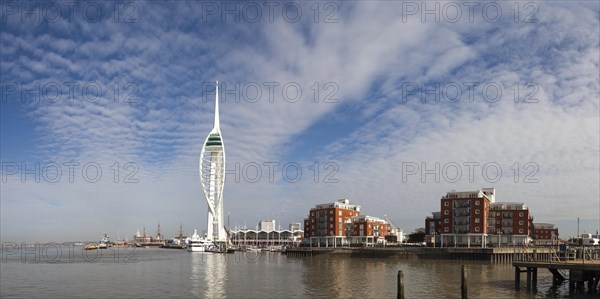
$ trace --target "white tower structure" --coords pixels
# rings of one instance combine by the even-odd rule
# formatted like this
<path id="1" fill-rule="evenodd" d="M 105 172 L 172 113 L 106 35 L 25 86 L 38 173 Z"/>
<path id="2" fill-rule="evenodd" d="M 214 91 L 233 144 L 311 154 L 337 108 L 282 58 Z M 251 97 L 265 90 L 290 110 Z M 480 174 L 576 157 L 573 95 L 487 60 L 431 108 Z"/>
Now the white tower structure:
<path id="1" fill-rule="evenodd" d="M 199 169 L 201 184 L 204 192 L 208 207 L 208 212 L 207 239 L 216 242 L 226 242 L 227 238 L 223 218 L 223 194 L 225 175 L 225 156 L 224 147 L 219 124 L 219 111 L 218 80 L 216 83 L 216 92 L 214 126 L 208 135 L 202 148 L 199 163 Z"/>

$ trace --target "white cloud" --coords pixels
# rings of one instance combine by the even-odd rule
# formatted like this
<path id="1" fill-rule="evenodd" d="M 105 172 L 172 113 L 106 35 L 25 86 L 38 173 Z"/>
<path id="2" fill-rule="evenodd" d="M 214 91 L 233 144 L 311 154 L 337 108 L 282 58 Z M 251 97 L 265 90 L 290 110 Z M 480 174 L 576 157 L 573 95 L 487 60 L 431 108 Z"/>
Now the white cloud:
<path id="1" fill-rule="evenodd" d="M 74 103 L 28 103 L 29 115 L 39 133 L 36 161 L 100 162 L 108 179 L 96 184 L 24 184 L 12 181 L 2 184 L 2 239 L 81 238 L 111 230 L 130 234 L 145 223 L 150 232 L 159 219 L 167 233 L 175 234 L 181 221 L 187 228 L 203 226 L 206 212 L 197 177 L 197 164 L 201 145 L 212 124 L 212 101 L 204 102 L 202 83 L 218 79 L 232 87 L 237 81 L 243 87 L 255 81 L 262 86 L 262 98 L 256 103 L 228 101 L 221 105 L 221 119 L 230 170 L 236 163 L 299 160 L 304 167 L 319 162 L 335 161 L 339 167 L 337 184 L 322 183 L 327 170 L 321 169 L 319 183 L 311 182 L 312 170 L 305 168 L 302 182 L 291 184 L 278 176 L 275 183 L 227 182 L 224 207 L 232 212 L 232 223 L 252 225 L 261 218 L 276 218 L 282 221 L 300 221 L 313 204 L 346 197 L 364 206 L 364 212 L 379 216 L 385 214 L 407 229 L 423 225 L 423 218 L 438 208 L 438 198 L 450 189 L 474 189 L 490 185 L 479 177 L 476 182 L 440 183 L 401 182 L 401 162 L 499 162 L 506 174 L 496 185 L 500 200 L 522 200 L 529 204 L 535 216 L 549 221 L 577 216 L 595 218 L 598 196 L 599 106 L 597 13 L 576 7 L 546 4 L 538 24 L 503 22 L 492 24 L 479 20 L 473 24 L 423 23 L 415 16 L 404 22 L 399 11 L 400 3 L 359 2 L 341 6 L 338 23 L 251 23 L 198 22 L 198 7 L 179 1 L 171 5 L 140 4 L 140 23 L 51 24 L 51 30 L 37 37 L 30 27 L 0 34 L 2 57 L 2 78 L 20 82 L 62 82 L 99 83 L 105 94 L 97 103 L 87 103 L 79 97 Z M 401 82 L 427 83 L 472 82 L 498 82 L 505 92 L 499 102 L 491 105 L 477 97 L 473 103 L 421 103 L 417 96 L 402 102 Z M 317 157 L 289 153 L 314 146 L 299 139 L 323 128 L 319 125 L 326 119 L 340 126 L 351 124 L 320 145 L 314 145 Z M 282 85 L 296 81 L 303 89 L 303 99 L 297 103 L 287 103 L 278 95 L 271 104 L 264 83 L 273 81 Z M 539 184 L 514 184 L 507 168 L 515 162 L 522 164 L 531 160 L 539 165 Z M 114 162 L 139 164 L 139 184 L 111 183 L 109 166 Z M 538 85 L 537 104 L 514 103 L 510 87 L 515 82 L 524 83 L 532 81 Z M 333 81 L 339 88 L 337 105 L 320 102 L 328 90 L 321 90 L 318 104 L 314 102 L 311 86 Z M 122 87 L 129 82 L 136 84 L 138 103 L 114 102 L 113 83 Z M 102 221 L 76 226 L 92 215 L 100 216 Z M 561 215 L 568 201 L 574 214 Z M 18 219 L 26 213 L 31 216 L 27 222 Z M 128 91 L 120 90 L 121 99 Z"/>

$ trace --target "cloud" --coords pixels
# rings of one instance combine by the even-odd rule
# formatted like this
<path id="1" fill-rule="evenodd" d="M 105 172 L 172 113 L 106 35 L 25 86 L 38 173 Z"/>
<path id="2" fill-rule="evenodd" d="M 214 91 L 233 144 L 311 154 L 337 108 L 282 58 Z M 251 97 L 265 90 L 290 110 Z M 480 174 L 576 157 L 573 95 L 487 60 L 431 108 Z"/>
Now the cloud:
<path id="1" fill-rule="evenodd" d="M 140 17 L 134 23 L 114 22 L 112 14 L 98 22 L 57 22 L 38 27 L 9 20 L 0 33 L 1 82 L 23 84 L 45 95 L 40 102 L 23 102 L 29 122 L 35 124 L 37 146 L 27 163 L 56 161 L 100 164 L 104 172 L 101 182 L 87 184 L 80 173 L 77 183 L 21 183 L 17 176 L 2 184 L 2 240 L 85 239 L 108 230 L 131 233 L 145 223 L 148 229 L 160 220 L 165 233 L 174 235 L 182 222 L 187 229 L 204 226 L 206 210 L 198 179 L 197 166 L 201 145 L 212 125 L 213 95 L 209 85 L 217 79 L 222 83 L 221 123 L 230 173 L 242 171 L 249 163 L 280 162 L 272 184 L 266 177 L 266 166 L 260 182 L 252 183 L 242 176 L 238 183 L 229 174 L 225 192 L 225 210 L 231 212 L 232 224 L 252 226 L 260 218 L 275 218 L 282 223 L 301 220 L 312 205 L 346 197 L 363 206 L 365 212 L 379 217 L 385 214 L 406 229 L 423 226 L 423 218 L 438 207 L 438 199 L 450 189 L 475 189 L 491 185 L 497 188 L 499 200 L 525 201 L 535 216 L 548 221 L 578 216 L 596 219 L 599 159 L 599 101 L 597 16 L 598 6 L 540 3 L 539 23 L 516 22 L 509 16 L 494 24 L 478 17 L 474 22 L 421 22 L 420 15 L 408 16 L 402 14 L 402 3 L 387 3 L 383 6 L 370 2 L 336 4 L 336 23 L 315 22 L 309 13 L 295 24 L 277 16 L 272 23 L 266 16 L 256 23 L 225 21 L 218 16 L 207 16 L 201 5 L 185 2 L 168 3 L 136 2 Z M 448 165 L 452 162 L 498 163 L 503 169 L 503 178 L 497 183 L 486 182 L 480 174 L 472 181 L 421 183 L 419 175 L 402 181 L 402 162 Z M 407 92 L 406 83 L 422 88 L 447 87 L 454 82 L 464 89 L 459 103 L 434 102 L 430 94 L 424 104 L 420 93 Z M 280 171 L 287 162 L 297 162 L 303 170 L 302 180 L 291 184 Z M 487 83 L 495 83 L 503 93 L 494 104 L 485 99 L 480 88 Z M 62 99 L 50 104 L 42 88 L 50 83 L 62 87 Z M 121 181 L 132 170 L 123 168 L 128 161 L 136 164 L 138 184 L 126 184 Z M 530 169 L 523 168 L 528 161 L 540 166 L 534 176 L 540 183 L 521 183 Z M 293 104 L 286 96 L 284 86 L 299 86 L 303 95 Z M 257 86 L 262 95 L 251 102 L 247 93 Z M 519 183 L 514 183 L 513 163 L 520 163 Z M 465 86 L 470 82 L 480 82 L 472 97 Z M 110 168 L 116 161 L 120 165 L 118 183 L 114 182 L 115 171 Z M 73 100 L 68 100 L 71 81 L 76 83 Z M 323 103 L 330 94 L 338 103 Z M 323 183 L 328 175 L 339 183 Z M 14 162 L 12 157 L 2 155 L 2 161 Z M 338 170 L 324 167 L 333 161 Z M 100 219 L 86 222 L 91 215 L 98 215 Z M 20 93 L 7 100 L 19 102 Z M 318 184 L 313 163 L 318 162 Z M 535 97 L 539 103 L 522 103 Z M 576 213 L 563 214 L 567 206 Z M 95 87 L 102 91 L 96 99 Z"/>

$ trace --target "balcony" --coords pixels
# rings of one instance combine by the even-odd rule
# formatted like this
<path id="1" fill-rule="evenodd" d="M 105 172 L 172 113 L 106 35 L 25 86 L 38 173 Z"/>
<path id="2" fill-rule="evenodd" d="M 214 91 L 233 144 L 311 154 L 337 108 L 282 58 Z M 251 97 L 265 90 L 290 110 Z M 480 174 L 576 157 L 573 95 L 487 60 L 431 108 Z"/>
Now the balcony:
<path id="1" fill-rule="evenodd" d="M 470 201 L 465 201 L 467 202 L 454 202 L 454 208 L 469 208 L 470 206 Z"/>
<path id="2" fill-rule="evenodd" d="M 455 210 L 453 214 L 456 217 L 469 217 L 471 214 L 469 210 L 463 211 L 461 211 Z"/>
<path id="3" fill-rule="evenodd" d="M 456 225 L 464 225 L 469 226 L 470 224 L 470 220 L 454 220 L 453 224 Z"/>

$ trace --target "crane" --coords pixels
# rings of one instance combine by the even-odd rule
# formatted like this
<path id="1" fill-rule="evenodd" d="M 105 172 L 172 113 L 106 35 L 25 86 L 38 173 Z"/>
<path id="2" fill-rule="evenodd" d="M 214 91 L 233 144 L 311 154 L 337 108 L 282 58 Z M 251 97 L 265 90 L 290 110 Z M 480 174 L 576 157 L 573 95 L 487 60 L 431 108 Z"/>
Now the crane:
<path id="1" fill-rule="evenodd" d="M 394 223 L 386 216 L 388 215 L 384 215 L 385 220 L 388 222 L 391 229 L 391 233 L 396 236 L 397 236 L 398 239 L 398 243 L 402 243 L 404 238 L 404 235 L 402 229 L 394 225 Z"/>

